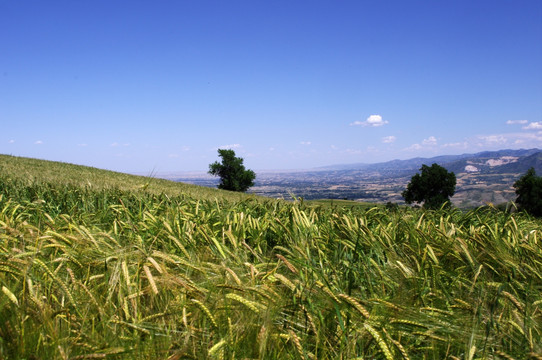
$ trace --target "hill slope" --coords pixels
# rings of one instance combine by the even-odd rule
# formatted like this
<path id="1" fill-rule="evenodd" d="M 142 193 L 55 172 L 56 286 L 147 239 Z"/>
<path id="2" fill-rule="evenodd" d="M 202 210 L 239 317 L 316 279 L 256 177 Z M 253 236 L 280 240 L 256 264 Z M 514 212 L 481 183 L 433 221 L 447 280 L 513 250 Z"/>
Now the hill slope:
<path id="1" fill-rule="evenodd" d="M 26 184 L 45 183 L 69 185 L 97 190 L 108 189 L 115 189 L 134 192 L 143 191 L 154 194 L 165 194 L 169 196 L 176 196 L 182 194 L 189 195 L 203 200 L 208 199 L 231 200 L 236 201 L 254 197 L 256 196 L 215 189 L 150 177 L 132 175 L 84 166 L 58 162 L 5 155 L 0 155 L 0 176 L 8 177 L 22 182 Z"/>
<path id="2" fill-rule="evenodd" d="M 429 158 L 415 158 L 404 160 L 394 160 L 386 162 L 371 164 L 348 164 L 327 166 L 318 168 L 313 170 L 323 170 L 327 171 L 340 170 L 359 170 L 379 172 L 389 172 L 416 171 L 423 165 L 429 165 L 436 163 L 449 169 L 457 173 L 466 172 L 465 167 L 470 164 L 477 164 L 483 167 L 495 167 L 499 164 L 498 159 L 508 159 L 512 162 L 516 163 L 516 170 L 520 172 L 524 172 L 528 170 L 528 165 L 523 163 L 524 159 L 533 155 L 542 153 L 541 149 L 523 149 L 515 150 L 505 149 L 507 150 L 487 151 L 472 154 L 450 155 L 446 155 Z M 542 166 L 539 164 L 534 164 L 536 170 L 542 172 Z M 494 170 L 499 171 L 495 168 Z"/>

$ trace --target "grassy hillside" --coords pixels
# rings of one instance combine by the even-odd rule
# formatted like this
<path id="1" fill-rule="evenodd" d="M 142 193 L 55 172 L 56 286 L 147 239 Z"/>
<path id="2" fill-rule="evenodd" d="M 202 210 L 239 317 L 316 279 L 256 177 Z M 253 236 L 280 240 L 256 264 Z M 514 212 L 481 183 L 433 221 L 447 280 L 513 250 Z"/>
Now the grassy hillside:
<path id="1" fill-rule="evenodd" d="M 145 178 L 121 180 L 124 175 L 11 157 L 1 163 L 0 185 L 0 359 L 442 359 L 542 359 L 542 223 L 523 214 L 507 214 L 488 208 L 465 213 L 455 210 L 432 211 L 332 206 L 320 207 L 264 200 L 238 195 L 239 199 L 208 195 L 219 192 L 168 183 L 163 188 Z M 165 192 L 167 185 L 177 189 Z"/>
<path id="2" fill-rule="evenodd" d="M 153 194 L 165 194 L 169 196 L 175 196 L 183 194 L 203 199 L 236 200 L 246 199 L 248 195 L 233 192 L 221 191 L 215 189 L 170 181 L 151 177 L 138 176 L 115 172 L 89 167 L 64 163 L 4 155 L 0 155 L 0 175 L 21 182 L 25 185 L 48 183 L 66 186 L 72 186 L 83 189 L 96 190 L 108 190 L 112 189 L 136 193 L 141 192 Z"/>

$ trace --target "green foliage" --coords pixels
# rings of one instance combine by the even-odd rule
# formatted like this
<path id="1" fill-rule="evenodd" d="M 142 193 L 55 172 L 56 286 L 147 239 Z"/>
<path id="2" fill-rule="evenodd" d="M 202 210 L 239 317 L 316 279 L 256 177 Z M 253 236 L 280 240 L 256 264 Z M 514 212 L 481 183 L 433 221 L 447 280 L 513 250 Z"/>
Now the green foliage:
<path id="1" fill-rule="evenodd" d="M 219 189 L 241 192 L 247 191 L 250 187 L 254 185 L 255 173 L 251 170 L 246 170 L 243 164 L 243 159 L 235 156 L 235 151 L 228 149 L 219 149 L 218 154 L 222 159 L 221 163 L 216 162 L 209 165 L 209 174 L 220 177 L 220 182 L 218 186 Z"/>
<path id="2" fill-rule="evenodd" d="M 390 211 L 398 211 L 399 207 L 399 205 L 395 203 L 389 201 L 385 204 L 385 208 Z"/>
<path id="3" fill-rule="evenodd" d="M 449 202 L 449 198 L 455 193 L 456 177 L 453 172 L 449 172 L 444 168 L 435 163 L 430 166 L 424 165 L 420 168 L 421 174 L 419 173 L 413 176 L 405 191 L 401 194 L 409 205 L 414 202 L 423 203 L 424 208 L 431 209 L 437 209 Z"/>
<path id="4" fill-rule="evenodd" d="M 535 169 L 531 167 L 519 180 L 514 183 L 514 187 L 516 190 L 517 197 L 516 202 L 519 206 L 519 209 L 527 212 L 536 217 L 542 217 L 542 176 L 536 176 Z"/>

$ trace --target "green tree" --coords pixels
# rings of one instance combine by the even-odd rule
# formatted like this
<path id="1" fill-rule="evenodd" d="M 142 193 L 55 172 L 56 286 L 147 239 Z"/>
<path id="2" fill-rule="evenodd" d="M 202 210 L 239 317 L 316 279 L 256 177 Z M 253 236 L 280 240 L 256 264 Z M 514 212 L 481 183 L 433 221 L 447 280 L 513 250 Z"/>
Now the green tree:
<path id="1" fill-rule="evenodd" d="M 217 161 L 209 165 L 209 174 L 220 177 L 220 182 L 217 188 L 232 191 L 244 192 L 248 190 L 248 188 L 254 185 L 255 173 L 251 170 L 246 170 L 243 164 L 243 159 L 235 156 L 235 152 L 233 150 L 225 149 L 219 149 L 218 154 L 222 159 L 221 164 Z"/>
<path id="2" fill-rule="evenodd" d="M 421 173 L 418 173 L 412 177 L 410 182 L 407 186 L 406 190 L 401 193 L 408 205 L 414 202 L 423 203 L 424 208 L 432 209 L 436 209 L 448 202 L 450 197 L 454 195 L 456 183 L 456 175 L 452 172 L 448 172 L 445 168 L 435 163 L 430 166 L 424 165 L 420 168 Z"/>
<path id="3" fill-rule="evenodd" d="M 531 167 L 520 179 L 515 182 L 513 186 L 516 190 L 516 196 L 517 194 L 516 202 L 519 206 L 519 210 L 523 210 L 536 217 L 542 217 L 542 176 L 536 176 L 535 168 Z"/>

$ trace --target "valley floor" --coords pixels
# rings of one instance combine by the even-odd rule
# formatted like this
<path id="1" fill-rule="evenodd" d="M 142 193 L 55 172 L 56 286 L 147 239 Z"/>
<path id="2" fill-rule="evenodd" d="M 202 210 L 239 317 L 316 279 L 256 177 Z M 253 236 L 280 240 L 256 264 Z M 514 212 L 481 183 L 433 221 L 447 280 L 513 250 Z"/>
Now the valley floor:
<path id="1" fill-rule="evenodd" d="M 292 199 L 292 195 L 298 198 L 303 198 L 308 200 L 321 199 L 344 199 L 383 204 L 390 202 L 404 205 L 404 200 L 401 195 L 415 172 L 391 173 L 393 174 L 355 172 L 351 171 L 325 171 L 313 172 L 308 171 L 304 172 L 294 172 L 258 173 L 255 185 L 248 192 L 275 199 Z M 456 207 L 467 209 L 490 204 L 499 204 L 514 201 L 516 197 L 513 184 L 522 174 L 517 173 L 499 174 L 459 173 L 457 177 L 456 193 L 451 200 Z M 175 180 L 209 187 L 216 187 L 218 180 L 203 174 L 175 178 Z"/>

